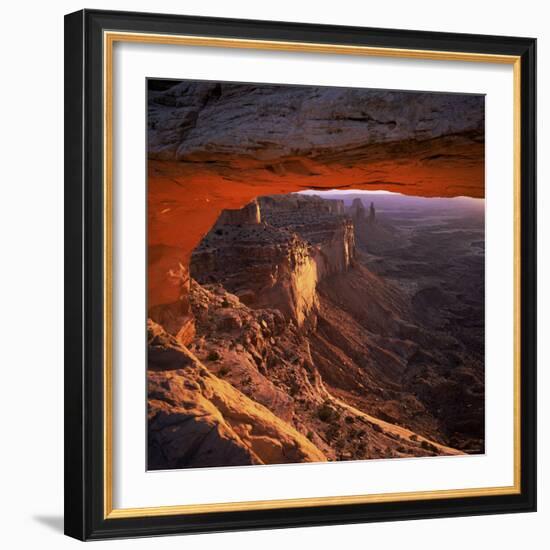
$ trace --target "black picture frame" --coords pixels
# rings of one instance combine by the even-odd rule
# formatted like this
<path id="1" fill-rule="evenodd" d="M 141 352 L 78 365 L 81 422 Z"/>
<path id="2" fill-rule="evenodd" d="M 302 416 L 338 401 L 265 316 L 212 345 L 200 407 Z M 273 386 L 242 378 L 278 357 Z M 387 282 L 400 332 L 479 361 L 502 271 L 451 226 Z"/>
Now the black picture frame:
<path id="1" fill-rule="evenodd" d="M 350 27 L 123 12 L 84 10 L 65 16 L 65 533 L 80 540 L 320 525 L 536 511 L 536 506 L 536 160 L 536 40 L 524 38 Z M 105 30 L 133 32 L 281 41 L 519 56 L 521 68 L 521 164 L 520 168 L 521 262 L 520 359 L 521 491 L 517 494 L 291 508 L 141 517 L 104 518 L 104 373 L 103 369 L 104 323 L 104 265 L 103 156 L 104 138 L 103 115 L 103 34 Z"/>

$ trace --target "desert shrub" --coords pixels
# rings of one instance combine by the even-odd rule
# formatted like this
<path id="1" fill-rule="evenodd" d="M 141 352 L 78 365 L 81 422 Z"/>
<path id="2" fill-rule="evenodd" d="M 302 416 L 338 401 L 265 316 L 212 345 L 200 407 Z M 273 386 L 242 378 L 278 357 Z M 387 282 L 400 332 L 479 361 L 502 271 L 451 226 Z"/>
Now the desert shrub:
<path id="1" fill-rule="evenodd" d="M 288 392 L 289 392 L 289 395 L 293 397 L 297 395 L 300 389 L 299 385 L 295 382 L 292 382 L 290 385 Z"/>
<path id="2" fill-rule="evenodd" d="M 324 404 L 320 406 L 317 412 L 317 415 L 320 420 L 324 422 L 329 422 L 333 419 L 335 415 L 335 411 L 334 410 L 328 403 L 324 403 Z"/>
<path id="3" fill-rule="evenodd" d="M 312 430 L 308 431 L 306 436 L 308 440 L 312 441 L 313 437 L 313 435 L 314 435 L 312 431 L 310 431 Z"/>
<path id="4" fill-rule="evenodd" d="M 422 440 L 421 445 L 422 448 L 429 451 L 434 452 L 438 451 L 437 450 L 437 448 L 432 444 L 425 440 Z"/>
<path id="5" fill-rule="evenodd" d="M 346 416 L 345 418 L 345 422 L 349 424 L 355 423 L 354 422 L 354 418 L 351 416 Z"/>
<path id="6" fill-rule="evenodd" d="M 230 307 L 230 304 L 228 300 L 227 299 L 223 299 L 221 305 L 222 308 L 226 308 Z"/>
<path id="7" fill-rule="evenodd" d="M 333 424 L 329 427 L 325 433 L 326 438 L 331 441 L 333 441 L 338 438 L 340 434 L 339 431 L 338 426 Z"/>
<path id="8" fill-rule="evenodd" d="M 207 360 L 212 361 L 218 361 L 221 357 L 221 356 L 218 351 L 214 350 L 211 350 L 208 355 L 207 358 Z"/>
<path id="9" fill-rule="evenodd" d="M 230 370 L 227 366 L 223 366 L 219 369 L 218 374 L 221 378 L 222 377 L 226 376 L 230 371 Z"/>

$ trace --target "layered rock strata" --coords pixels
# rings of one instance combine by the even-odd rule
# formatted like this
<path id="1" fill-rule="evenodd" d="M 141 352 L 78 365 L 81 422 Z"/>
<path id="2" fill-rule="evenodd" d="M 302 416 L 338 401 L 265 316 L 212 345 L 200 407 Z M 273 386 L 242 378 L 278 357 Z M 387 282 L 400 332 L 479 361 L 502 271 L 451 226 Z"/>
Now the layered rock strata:
<path id="1" fill-rule="evenodd" d="M 201 283 L 218 282 L 235 294 L 245 303 L 253 307 L 271 307 L 279 309 L 287 319 L 292 319 L 300 328 L 308 322 L 314 324 L 314 316 L 317 306 L 316 286 L 325 276 L 348 269 L 353 261 L 355 251 L 354 232 L 351 220 L 338 213 L 343 205 L 313 197 L 292 196 L 283 202 L 275 197 L 259 198 L 259 205 L 255 202 L 239 211 L 223 212 L 215 225 L 194 252 L 191 261 L 191 275 Z M 250 209 L 255 210 L 254 223 L 248 222 Z"/>

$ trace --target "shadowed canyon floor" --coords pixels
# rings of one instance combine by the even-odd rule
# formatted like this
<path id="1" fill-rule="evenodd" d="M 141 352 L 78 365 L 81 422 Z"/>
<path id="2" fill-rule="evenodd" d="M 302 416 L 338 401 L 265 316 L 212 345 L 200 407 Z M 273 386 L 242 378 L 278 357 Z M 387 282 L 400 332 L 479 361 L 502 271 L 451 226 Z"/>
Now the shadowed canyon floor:
<path id="1" fill-rule="evenodd" d="M 192 317 L 192 329 L 183 335 L 152 320 L 148 322 L 148 384 L 149 418 L 148 467 L 154 469 L 434 456 L 484 452 L 484 211 L 482 199 L 436 199 L 357 193 L 299 194 L 258 197 L 241 208 L 225 209 L 191 254 L 185 295 Z"/>

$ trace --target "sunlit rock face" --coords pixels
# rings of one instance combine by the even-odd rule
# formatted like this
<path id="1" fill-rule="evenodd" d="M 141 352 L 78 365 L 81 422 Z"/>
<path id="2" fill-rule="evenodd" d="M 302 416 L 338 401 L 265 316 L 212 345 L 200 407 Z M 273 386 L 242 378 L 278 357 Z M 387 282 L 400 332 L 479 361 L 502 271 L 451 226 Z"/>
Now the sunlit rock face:
<path id="1" fill-rule="evenodd" d="M 353 188 L 375 190 L 380 189 L 426 196 L 484 196 L 484 100 L 482 96 L 430 93 L 415 93 L 303 86 L 263 86 L 200 82 L 183 82 L 163 91 L 150 91 L 148 109 L 148 312 L 154 319 L 168 318 L 174 326 L 183 321 L 182 342 L 192 333 L 187 324 L 186 275 L 192 251 L 215 224 L 222 211 L 238 210 L 259 196 L 289 193 L 305 189 Z M 256 224 L 254 206 L 245 216 Z"/>
<path id="2" fill-rule="evenodd" d="M 199 282 L 205 284 L 218 282 L 241 299 L 243 303 L 255 308 L 276 308 L 299 327 L 315 325 L 315 314 L 317 307 L 317 284 L 326 276 L 347 270 L 353 261 L 355 250 L 354 229 L 351 219 L 335 212 L 341 210 L 340 205 L 315 197 L 293 195 L 263 197 L 246 206 L 240 211 L 223 211 L 213 228 L 194 251 L 191 260 L 191 276 Z M 264 221 L 256 224 L 247 223 L 251 209 L 258 212 L 256 218 Z"/>
<path id="3" fill-rule="evenodd" d="M 345 215 L 344 201 L 328 201 L 315 196 L 294 195 L 261 197 L 259 201 L 264 220 L 272 226 L 282 229 L 288 229 L 296 233 L 310 245 L 312 255 L 316 263 L 319 281 L 327 275 L 348 270 L 353 260 L 355 252 L 355 238 L 352 220 Z"/>
<path id="4" fill-rule="evenodd" d="M 148 469 L 219 466 L 325 461 L 327 457 L 304 436 L 265 407 L 247 397 L 231 385 L 213 374 L 187 349 L 150 319 L 148 325 L 148 465 Z"/>
<path id="5" fill-rule="evenodd" d="M 261 223 L 261 216 L 259 206 L 256 200 L 253 200 L 242 208 L 238 209 L 229 209 L 223 210 L 217 222 L 217 226 L 231 225 L 235 226 L 248 225 L 257 225 Z"/>

